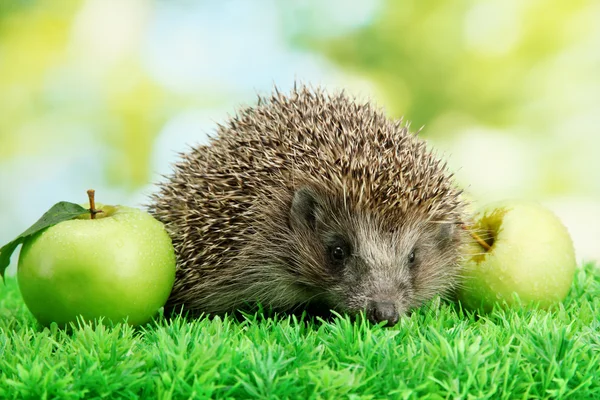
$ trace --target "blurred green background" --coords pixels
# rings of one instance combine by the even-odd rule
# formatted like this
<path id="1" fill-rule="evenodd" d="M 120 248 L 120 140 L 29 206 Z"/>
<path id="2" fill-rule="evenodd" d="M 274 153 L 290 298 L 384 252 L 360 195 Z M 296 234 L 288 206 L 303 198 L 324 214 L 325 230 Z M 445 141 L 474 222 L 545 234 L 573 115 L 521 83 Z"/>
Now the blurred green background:
<path id="1" fill-rule="evenodd" d="M 98 201 L 141 206 L 162 174 L 168 173 L 179 152 L 204 141 L 217 124 L 242 105 L 254 103 L 257 93 L 268 94 L 275 85 L 286 91 L 298 80 L 333 90 L 343 88 L 359 98 L 372 98 L 393 117 L 405 116 L 415 129 L 424 126 L 422 135 L 448 160 L 458 179 L 475 200 L 483 202 L 505 198 L 535 198 L 556 212 L 571 231 L 579 260 L 600 259 L 600 2 L 591 0 L 559 1 L 495 0 L 325 1 L 57 0 L 0 0 L 0 243 L 7 242 L 30 225 L 57 200 L 86 202 L 85 189 L 96 188 Z"/>

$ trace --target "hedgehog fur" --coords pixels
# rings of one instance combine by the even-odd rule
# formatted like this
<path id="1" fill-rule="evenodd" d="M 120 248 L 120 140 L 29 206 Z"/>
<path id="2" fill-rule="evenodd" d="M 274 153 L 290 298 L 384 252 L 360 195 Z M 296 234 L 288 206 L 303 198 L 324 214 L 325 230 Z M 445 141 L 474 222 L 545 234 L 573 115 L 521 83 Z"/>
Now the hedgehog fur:
<path id="1" fill-rule="evenodd" d="M 198 146 L 185 153 L 151 199 L 149 211 L 164 224 L 173 241 L 178 262 L 175 284 L 167 305 L 171 309 L 183 309 L 193 314 L 230 312 L 256 303 L 282 310 L 288 310 L 314 303 L 342 312 L 354 313 L 365 311 L 373 322 L 386 320 L 393 325 L 402 314 L 435 296 L 448 294 L 457 284 L 461 249 L 466 234 L 460 227 L 466 206 L 445 165 L 405 123 L 388 119 L 381 110 L 366 102 L 359 102 L 343 93 L 330 94 L 303 86 L 294 88 L 288 96 L 276 90 L 270 98 L 260 98 L 257 105 L 243 109 L 218 129 L 207 145 Z"/>

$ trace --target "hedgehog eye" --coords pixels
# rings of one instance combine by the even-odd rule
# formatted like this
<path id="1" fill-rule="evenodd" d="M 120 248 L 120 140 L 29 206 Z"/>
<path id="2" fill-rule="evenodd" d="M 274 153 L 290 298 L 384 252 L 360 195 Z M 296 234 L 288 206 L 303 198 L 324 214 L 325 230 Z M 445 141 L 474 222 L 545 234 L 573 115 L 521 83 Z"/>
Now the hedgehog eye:
<path id="1" fill-rule="evenodd" d="M 327 249 L 330 261 L 332 265 L 337 266 L 343 266 L 346 261 L 351 255 L 351 248 L 349 244 L 346 240 L 342 239 L 338 239 L 329 245 Z"/>
<path id="2" fill-rule="evenodd" d="M 334 262 L 339 263 L 343 262 L 346 257 L 346 253 L 345 249 L 341 246 L 336 246 L 331 249 L 331 257 Z"/>
<path id="3" fill-rule="evenodd" d="M 416 257 L 415 254 L 415 250 L 414 248 L 408 256 L 408 262 L 410 266 L 414 265 Z"/>
<path id="4" fill-rule="evenodd" d="M 348 259 L 352 254 L 352 248 L 350 243 L 345 237 L 338 235 L 333 235 L 335 236 L 325 239 L 326 253 L 330 263 L 334 267 L 343 267 Z"/>

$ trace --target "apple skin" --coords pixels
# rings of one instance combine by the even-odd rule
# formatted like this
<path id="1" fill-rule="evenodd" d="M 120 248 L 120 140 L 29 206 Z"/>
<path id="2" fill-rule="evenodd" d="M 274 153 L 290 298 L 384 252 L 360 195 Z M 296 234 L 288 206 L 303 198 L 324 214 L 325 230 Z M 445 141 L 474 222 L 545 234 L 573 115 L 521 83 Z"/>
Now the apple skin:
<path id="1" fill-rule="evenodd" d="M 457 293 L 460 301 L 466 308 L 490 311 L 495 304 L 511 307 L 515 305 L 514 292 L 518 295 L 520 303 L 524 305 L 537 304 L 540 308 L 545 308 L 564 300 L 572 284 L 576 267 L 575 253 L 571 237 L 565 227 L 554 213 L 535 202 L 512 200 L 507 200 L 489 204 L 481 208 L 474 216 L 474 227 L 476 232 L 489 232 L 494 239 L 491 249 L 486 252 L 484 248 L 475 242 L 469 245 L 467 260 L 463 266 L 463 284 Z"/>
<path id="2" fill-rule="evenodd" d="M 18 262 L 17 274 L 20 291 L 27 306 L 38 321 L 45 326 L 53 322 L 63 325 L 75 321 L 80 314 L 86 321 L 102 317 L 114 322 L 120 322 L 126 319 L 129 324 L 138 325 L 148 322 L 165 303 L 173 286 L 175 275 L 175 255 L 171 240 L 161 223 L 144 211 L 124 206 L 104 206 L 99 204 L 96 208 L 103 211 L 92 220 L 88 215 L 54 225 L 29 238 L 23 245 Z"/>

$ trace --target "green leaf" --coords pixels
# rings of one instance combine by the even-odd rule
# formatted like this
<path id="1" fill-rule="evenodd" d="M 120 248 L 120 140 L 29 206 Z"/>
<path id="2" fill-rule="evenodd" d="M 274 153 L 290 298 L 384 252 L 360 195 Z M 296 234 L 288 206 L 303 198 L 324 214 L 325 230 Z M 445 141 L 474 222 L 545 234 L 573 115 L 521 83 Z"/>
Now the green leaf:
<path id="1" fill-rule="evenodd" d="M 29 237 L 49 227 L 64 221 L 73 219 L 90 211 L 77 204 L 63 201 L 58 203 L 53 206 L 36 222 L 29 228 L 12 241 L 0 248 L 0 276 L 4 281 L 4 272 L 9 265 L 11 256 L 15 249 Z"/>

